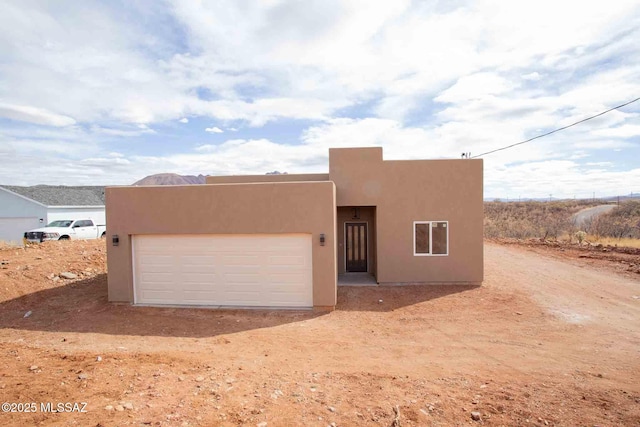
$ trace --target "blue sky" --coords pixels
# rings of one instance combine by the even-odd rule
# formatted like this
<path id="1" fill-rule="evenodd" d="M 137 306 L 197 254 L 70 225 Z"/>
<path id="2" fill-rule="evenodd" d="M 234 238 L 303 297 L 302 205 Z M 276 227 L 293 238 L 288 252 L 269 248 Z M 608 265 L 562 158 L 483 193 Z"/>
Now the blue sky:
<path id="1" fill-rule="evenodd" d="M 637 1 L 584 2 L 572 1 L 335 1 L 330 0 L 288 1 L 64 1 L 48 2 L 21 0 L 3 2 L 0 30 L 0 184 L 28 185 L 39 184 L 93 185 L 129 184 L 149 174 L 168 172 L 184 174 L 261 174 L 275 170 L 299 173 L 327 171 L 329 147 L 383 146 L 385 159 L 458 158 L 463 151 L 478 154 L 563 126 L 640 96 L 640 6 Z M 485 158 L 485 197 L 589 197 L 640 192 L 640 106 L 639 102 L 568 130 Z"/>

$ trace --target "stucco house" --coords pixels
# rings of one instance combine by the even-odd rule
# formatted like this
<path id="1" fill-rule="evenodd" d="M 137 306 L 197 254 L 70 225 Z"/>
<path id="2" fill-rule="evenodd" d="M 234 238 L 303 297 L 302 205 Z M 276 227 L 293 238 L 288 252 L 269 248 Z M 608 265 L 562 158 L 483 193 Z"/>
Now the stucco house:
<path id="1" fill-rule="evenodd" d="M 337 302 L 337 288 L 341 279 L 353 274 L 370 274 L 379 284 L 431 283 L 435 284 L 480 283 L 483 279 L 483 162 L 479 159 L 383 161 L 382 148 L 329 149 L 329 174 L 304 174 L 237 176 L 209 176 L 205 185 L 140 187 L 107 187 L 106 208 L 108 226 L 108 300 L 142 305 L 267 307 L 333 309 Z"/>
<path id="2" fill-rule="evenodd" d="M 27 186 L 17 186 L 1 185 L 0 190 L 0 241 L 9 242 L 22 242 L 23 233 L 28 230 L 41 227 L 55 220 L 74 219 L 92 219 L 95 223 L 105 225 L 105 217 L 104 186 L 51 186 L 47 185 Z"/>

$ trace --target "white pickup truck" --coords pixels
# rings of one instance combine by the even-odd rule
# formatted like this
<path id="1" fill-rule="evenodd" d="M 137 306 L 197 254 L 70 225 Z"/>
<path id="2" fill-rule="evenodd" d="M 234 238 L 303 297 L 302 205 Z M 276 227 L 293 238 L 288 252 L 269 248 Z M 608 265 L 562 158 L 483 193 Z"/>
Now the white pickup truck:
<path id="1" fill-rule="evenodd" d="M 103 225 L 95 225 L 91 219 L 78 219 L 76 220 L 59 220 L 51 222 L 45 227 L 40 228 L 28 231 L 24 233 L 24 240 L 30 242 L 40 242 L 52 240 L 85 239 L 93 239 L 105 237 L 107 228 Z"/>

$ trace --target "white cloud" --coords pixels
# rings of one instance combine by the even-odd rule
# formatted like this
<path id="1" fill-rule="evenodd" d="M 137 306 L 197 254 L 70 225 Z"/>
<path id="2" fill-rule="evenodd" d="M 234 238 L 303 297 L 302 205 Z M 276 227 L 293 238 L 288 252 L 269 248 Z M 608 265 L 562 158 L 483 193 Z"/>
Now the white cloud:
<path id="1" fill-rule="evenodd" d="M 215 117 L 223 121 L 245 120 L 251 127 L 260 127 L 271 121 L 283 118 L 323 120 L 329 118 L 333 110 L 347 106 L 345 101 L 326 101 L 309 98 L 292 98 L 263 98 L 250 102 L 242 100 L 234 100 L 194 101 L 190 107 L 190 112 L 200 115 Z"/>
<path id="2" fill-rule="evenodd" d="M 520 77 L 524 80 L 535 81 L 541 80 L 540 79 L 543 77 L 537 72 L 530 72 L 532 73 L 525 74 Z"/>
<path id="3" fill-rule="evenodd" d="M 577 160 L 589 157 L 591 155 L 586 152 L 587 151 L 581 150 L 580 151 L 576 151 L 567 158 L 570 160 Z"/>
<path id="4" fill-rule="evenodd" d="M 634 1 L 621 1 L 614 8 L 602 3 L 579 4 L 542 1 L 533 6 L 490 1 L 456 2 L 455 6 L 435 3 L 344 1 L 311 1 L 302 6 L 290 1 L 246 4 L 229 0 L 210 3 L 175 2 L 166 9 L 163 2 L 143 9 L 134 4 L 123 10 L 97 3 L 89 7 L 54 11 L 36 3 L 27 9 L 18 2 L 6 4 L 0 23 L 6 34 L 0 37 L 0 48 L 8 66 L 2 76 L 11 92 L 0 95 L 19 105 L 34 105 L 83 122 L 106 118 L 132 123 L 152 123 L 201 115 L 225 121 L 246 120 L 254 127 L 282 118 L 322 120 L 334 117 L 337 110 L 365 100 L 374 101 L 377 116 L 401 120 L 420 107 L 424 97 L 435 96 L 457 79 L 462 86 L 465 77 L 487 73 L 487 77 L 502 80 L 484 83 L 513 86 L 513 82 L 499 74 L 517 69 L 521 81 L 533 81 L 551 77 L 544 67 L 567 67 L 569 63 L 603 54 L 602 39 L 633 29 Z M 617 55 L 624 54 L 633 64 L 633 34 L 616 39 Z M 179 27 L 184 41 L 173 38 L 177 32 L 162 26 L 143 26 L 159 17 Z M 147 17 L 133 25 L 122 25 L 123 12 Z M 198 97 L 201 88 L 215 95 L 212 99 Z M 253 93 L 247 98 L 243 91 L 250 86 Z M 481 82 L 470 80 L 474 90 Z M 31 84 L 22 84 L 26 77 Z"/>
<path id="5" fill-rule="evenodd" d="M 495 73 L 481 72 L 482 73 L 471 74 L 460 78 L 454 85 L 443 91 L 434 100 L 438 102 L 451 103 L 465 102 L 471 100 L 481 100 L 491 96 L 495 96 L 505 94 L 514 88 L 506 79 Z"/>
<path id="6" fill-rule="evenodd" d="M 633 137 L 640 136 L 640 125 L 627 124 L 622 126 L 604 129 L 601 129 L 593 131 L 594 134 L 605 137 L 611 137 L 628 138 Z"/>
<path id="7" fill-rule="evenodd" d="M 77 122 L 71 117 L 57 114 L 47 110 L 30 106 L 5 104 L 0 104 L 0 117 L 4 117 L 13 120 L 21 121 L 43 125 L 59 127 L 74 125 Z"/>
<path id="8" fill-rule="evenodd" d="M 119 157 L 109 157 L 107 158 L 89 158 L 83 159 L 77 163 L 83 166 L 107 167 L 112 168 L 116 168 L 123 165 L 130 165 L 131 161 L 125 158 Z"/>
<path id="9" fill-rule="evenodd" d="M 616 171 L 599 164 L 589 165 L 581 165 L 575 162 L 566 160 L 550 160 L 548 161 L 526 163 L 503 169 L 495 168 L 485 162 L 485 196 L 516 199 L 520 197 L 548 197 L 550 193 L 557 198 L 590 198 L 594 192 L 598 197 L 620 194 L 627 194 L 633 190 L 633 182 L 640 182 L 640 167 L 623 171 Z M 508 182 L 510 186 L 504 186 Z"/>
<path id="10" fill-rule="evenodd" d="M 209 144 L 206 144 L 195 147 L 197 148 L 194 149 L 199 152 L 210 152 L 215 151 L 216 147 L 217 146 Z"/>
<path id="11" fill-rule="evenodd" d="M 169 171 L 185 174 L 208 174 L 221 175 L 244 174 L 263 174 L 269 171 L 278 170 L 290 172 L 314 172 L 326 171 L 328 154 L 327 150 L 318 150 L 318 152 L 305 146 L 290 146 L 276 143 L 267 139 L 232 139 L 218 145 L 207 144 L 196 147 L 195 152 L 162 157 L 138 156 L 130 159 L 136 166 L 137 175 L 133 175 L 133 166 L 128 176 L 132 177 Z"/>
<path id="12" fill-rule="evenodd" d="M 117 152 L 63 160 L 42 166 L 49 180 L 40 180 L 39 183 L 84 183 L 129 184 L 143 176 L 163 172 L 224 175 L 233 174 L 262 174 L 274 169 L 294 173 L 326 172 L 328 168 L 328 148 L 346 146 L 383 146 L 385 159 L 436 158 L 440 157 L 459 158 L 460 152 L 469 151 L 469 147 L 463 139 L 439 137 L 440 128 L 429 129 L 405 127 L 395 120 L 370 118 L 366 119 L 334 119 L 322 125 L 311 127 L 305 132 L 300 145 L 286 145 L 267 139 L 232 139 L 219 144 L 203 144 L 188 152 L 161 156 L 145 155 L 127 155 Z M 574 160 L 559 160 L 553 158 L 554 141 L 540 141 L 542 145 L 522 145 L 517 154 L 500 152 L 485 159 L 485 195 L 489 197 L 547 197 L 550 192 L 555 197 L 588 197 L 594 192 L 600 195 L 634 191 L 629 185 L 640 180 L 640 169 L 616 170 L 614 164 L 607 161 L 595 160 L 588 163 L 578 163 L 585 152 L 577 152 Z M 18 163 L 6 165 L 9 172 L 19 176 L 21 167 Z M 84 153 L 73 144 L 63 149 L 67 152 Z M 26 148 L 27 152 L 39 152 L 41 147 L 32 146 Z"/>
<path id="13" fill-rule="evenodd" d="M 333 119 L 324 124 L 312 127 L 306 130 L 302 137 L 303 141 L 318 154 L 326 155 L 329 148 L 336 147 L 350 147 L 383 146 L 386 159 L 457 157 L 463 146 L 463 142 L 450 139 L 445 140 L 436 136 L 437 129 L 426 129 L 414 127 L 405 127 L 399 122 L 395 120 L 374 118 L 360 119 L 342 119 Z"/>
<path id="14" fill-rule="evenodd" d="M 135 137 L 140 136 L 146 134 L 153 134 L 157 132 L 145 125 L 139 125 L 134 128 L 131 127 L 127 128 L 107 128 L 100 126 L 92 126 L 91 129 L 94 133 L 114 136 L 121 137 Z"/>
<path id="15" fill-rule="evenodd" d="M 328 146 L 384 146 L 386 158 L 458 157 L 462 151 L 477 154 L 518 142 L 597 113 L 640 93 L 640 60 L 637 0 L 621 0 L 615 3 L 543 0 L 529 4 L 488 0 L 445 2 L 311 0 L 302 4 L 286 0 L 249 3 L 226 0 L 213 2 L 85 3 L 81 6 L 64 2 L 54 9 L 39 1 L 5 1 L 0 19 L 0 121 L 0 154 L 3 166 L 0 182 L 25 179 L 21 171 L 37 153 L 48 152 L 53 161 L 33 176 L 34 182 L 132 182 L 144 172 L 223 173 L 262 173 L 270 170 L 325 171 Z M 516 189 L 560 193 L 564 181 L 602 179 L 597 185 L 616 191 L 620 179 L 634 180 L 636 171 L 623 161 L 640 155 L 637 144 L 639 110 L 636 104 L 554 135 L 486 157 L 488 191 Z M 208 144 L 204 135 L 193 137 L 186 122 L 214 122 L 208 133 L 236 132 L 233 139 L 220 144 Z M 612 170 L 598 171 L 582 162 L 586 159 L 613 162 Z M 562 169 L 557 181 L 548 179 L 553 167 Z"/>
<path id="16" fill-rule="evenodd" d="M 210 128 L 206 128 L 205 131 L 211 133 L 221 133 L 225 132 L 221 129 L 217 127 L 208 127 Z"/>

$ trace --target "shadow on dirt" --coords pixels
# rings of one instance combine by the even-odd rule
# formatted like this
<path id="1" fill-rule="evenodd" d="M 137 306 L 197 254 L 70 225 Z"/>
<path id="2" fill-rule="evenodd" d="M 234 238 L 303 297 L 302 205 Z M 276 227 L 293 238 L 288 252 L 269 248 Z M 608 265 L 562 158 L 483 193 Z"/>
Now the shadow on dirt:
<path id="1" fill-rule="evenodd" d="M 318 317 L 326 313 L 307 311 L 229 310 L 220 310 L 189 308 L 171 308 L 137 307 L 126 304 L 114 304 L 107 301 L 107 275 L 103 274 L 90 279 L 77 281 L 61 286 L 32 293 L 0 303 L 0 328 L 8 328 L 39 331 L 92 333 L 116 335 L 184 337 L 210 337 L 250 330 L 271 327 Z M 27 311 L 33 312 L 29 317 L 23 318 Z"/>
<path id="2" fill-rule="evenodd" d="M 276 326 L 320 317 L 329 313 L 300 310 L 253 310 L 143 307 L 109 303 L 107 296 L 107 275 L 103 274 L 95 277 L 32 293 L 0 303 L 0 328 L 55 332 L 68 332 L 139 336 L 208 337 Z M 388 286 L 338 289 L 338 311 L 388 311 L 425 301 L 476 288 L 476 286 L 414 286 Z M 27 311 L 32 311 L 28 317 L 23 317 Z"/>
<path id="3" fill-rule="evenodd" d="M 344 311 L 370 311 L 385 312 L 443 297 L 480 288 L 480 285 L 424 285 L 416 284 L 414 285 L 386 285 L 367 287 L 338 287 L 338 304 L 335 310 Z"/>

